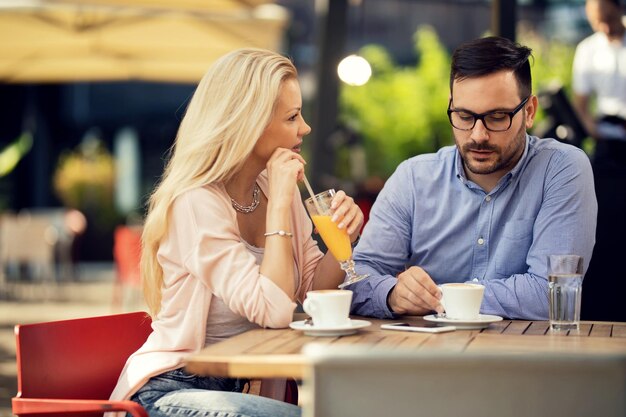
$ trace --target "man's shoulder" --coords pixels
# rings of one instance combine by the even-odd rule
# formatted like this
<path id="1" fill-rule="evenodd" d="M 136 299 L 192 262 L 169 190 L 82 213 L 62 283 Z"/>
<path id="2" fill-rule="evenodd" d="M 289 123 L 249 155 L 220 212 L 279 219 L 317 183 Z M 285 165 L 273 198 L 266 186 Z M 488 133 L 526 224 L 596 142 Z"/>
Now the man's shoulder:
<path id="1" fill-rule="evenodd" d="M 396 190 L 410 188 L 417 189 L 410 184 L 420 184 L 420 189 L 427 189 L 428 185 L 433 186 L 447 180 L 449 176 L 448 174 L 454 171 L 455 152 L 456 146 L 446 146 L 434 153 L 420 154 L 405 160 L 398 165 L 395 171 L 388 181 L 389 187 Z"/>
<path id="2" fill-rule="evenodd" d="M 430 169 L 434 166 L 442 166 L 443 164 L 454 163 L 456 146 L 453 145 L 440 148 L 437 152 L 417 155 L 410 158 L 401 163 L 399 167 L 406 169 L 418 168 Z"/>
<path id="3" fill-rule="evenodd" d="M 531 159 L 540 158 L 545 158 L 550 161 L 560 163 L 564 161 L 577 161 L 583 159 L 588 160 L 588 157 L 583 150 L 570 144 L 564 143 L 552 138 L 540 138 L 532 136 L 530 138 L 530 147 L 532 150 Z"/>
<path id="4" fill-rule="evenodd" d="M 571 152 L 583 152 L 581 149 L 575 146 L 558 140 L 553 138 L 548 137 L 544 138 L 540 138 L 536 136 L 529 136 L 530 142 L 530 147 L 536 151 L 540 152 L 543 151 L 550 151 L 570 153 Z"/>

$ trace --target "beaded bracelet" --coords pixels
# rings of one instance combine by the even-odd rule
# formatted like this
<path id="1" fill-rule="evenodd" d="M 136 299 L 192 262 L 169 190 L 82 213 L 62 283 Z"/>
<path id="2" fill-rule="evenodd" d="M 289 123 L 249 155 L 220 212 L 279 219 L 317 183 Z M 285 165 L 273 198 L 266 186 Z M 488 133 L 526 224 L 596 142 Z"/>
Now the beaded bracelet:
<path id="1" fill-rule="evenodd" d="M 264 233 L 265 238 L 266 237 L 276 235 L 284 237 L 291 237 L 294 235 L 290 232 L 289 232 L 282 230 L 279 230 L 275 231 Z"/>

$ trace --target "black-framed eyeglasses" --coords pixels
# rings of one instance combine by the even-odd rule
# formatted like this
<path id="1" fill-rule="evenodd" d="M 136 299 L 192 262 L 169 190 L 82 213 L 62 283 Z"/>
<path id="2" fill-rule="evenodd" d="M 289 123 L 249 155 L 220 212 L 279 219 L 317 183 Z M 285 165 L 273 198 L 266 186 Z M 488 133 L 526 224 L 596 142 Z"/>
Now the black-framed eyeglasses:
<path id="1" fill-rule="evenodd" d="M 450 108 L 452 102 L 451 98 L 448 107 L 447 112 L 450 123 L 455 128 L 461 130 L 468 131 L 473 129 L 477 120 L 481 120 L 486 129 L 493 132 L 500 132 L 508 130 L 511 127 L 513 118 L 524 106 L 532 95 L 528 95 L 513 111 L 504 111 L 500 110 L 477 114 L 467 110 L 456 110 Z"/>

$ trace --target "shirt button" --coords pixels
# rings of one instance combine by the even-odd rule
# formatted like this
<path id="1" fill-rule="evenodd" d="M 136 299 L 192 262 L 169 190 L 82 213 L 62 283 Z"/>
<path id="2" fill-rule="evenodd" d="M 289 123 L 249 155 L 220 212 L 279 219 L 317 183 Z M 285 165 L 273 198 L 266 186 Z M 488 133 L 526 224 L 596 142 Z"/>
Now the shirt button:
<path id="1" fill-rule="evenodd" d="M 484 244 L 484 240 L 481 236 L 481 238 L 479 238 L 477 242 L 479 245 L 483 245 Z"/>
<path id="2" fill-rule="evenodd" d="M 491 196 L 487 195 L 489 196 L 486 196 L 485 200 L 488 202 L 492 201 L 491 200 Z"/>

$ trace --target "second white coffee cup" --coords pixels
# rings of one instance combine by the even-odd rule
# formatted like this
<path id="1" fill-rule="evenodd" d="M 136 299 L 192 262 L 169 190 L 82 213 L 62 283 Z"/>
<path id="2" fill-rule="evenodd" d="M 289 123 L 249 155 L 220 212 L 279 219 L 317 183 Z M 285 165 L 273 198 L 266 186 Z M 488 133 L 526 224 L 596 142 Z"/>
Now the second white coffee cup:
<path id="1" fill-rule="evenodd" d="M 307 292 L 307 296 L 303 303 L 303 309 L 313 319 L 313 326 L 318 327 L 337 327 L 350 325 L 349 315 L 352 296 L 352 291 L 346 290 L 316 290 Z"/>
<path id="2" fill-rule="evenodd" d="M 446 317 L 451 319 L 466 320 L 474 320 L 480 317 L 480 308 L 484 293 L 484 286 L 480 284 L 466 283 L 448 283 L 448 284 L 439 285 L 443 295 L 441 301 L 446 313 Z"/>

